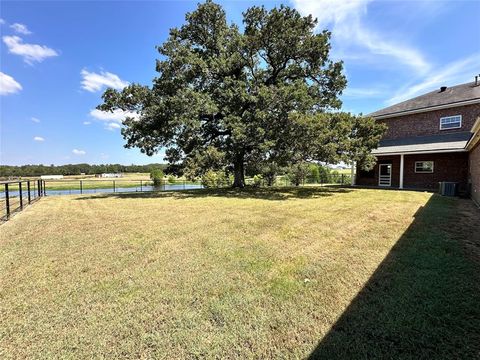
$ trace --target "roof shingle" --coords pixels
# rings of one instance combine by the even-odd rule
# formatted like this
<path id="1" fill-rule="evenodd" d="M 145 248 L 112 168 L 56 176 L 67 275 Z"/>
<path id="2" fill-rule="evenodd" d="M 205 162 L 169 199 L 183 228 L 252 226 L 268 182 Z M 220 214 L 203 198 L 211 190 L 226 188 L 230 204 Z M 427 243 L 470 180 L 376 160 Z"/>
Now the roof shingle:
<path id="1" fill-rule="evenodd" d="M 397 153 L 446 151 L 459 151 L 464 149 L 468 141 L 472 135 L 470 132 L 455 132 L 455 133 L 413 137 L 396 139 L 389 139 L 380 141 L 380 144 L 378 148 L 372 151 L 372 154 L 377 155 L 385 155 Z"/>
<path id="2" fill-rule="evenodd" d="M 478 99 L 480 102 L 480 85 L 475 86 L 475 82 L 471 82 L 450 87 L 447 87 L 444 91 L 436 90 L 414 98 L 385 108 L 369 114 L 367 115 L 373 117 L 378 117 L 398 115 L 402 115 L 402 113 L 413 111 L 419 111 L 423 109 L 427 109 L 433 107 L 459 103 Z"/>

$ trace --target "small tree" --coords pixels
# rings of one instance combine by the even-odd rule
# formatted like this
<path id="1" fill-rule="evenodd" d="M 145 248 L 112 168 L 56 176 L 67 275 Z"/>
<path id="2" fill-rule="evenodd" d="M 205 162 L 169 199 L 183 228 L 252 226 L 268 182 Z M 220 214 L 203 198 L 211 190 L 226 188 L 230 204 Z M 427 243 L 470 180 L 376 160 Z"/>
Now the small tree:
<path id="1" fill-rule="evenodd" d="M 287 175 L 291 182 L 296 186 L 298 186 L 303 183 L 309 172 L 309 164 L 305 163 L 298 163 L 289 167 L 288 170 Z"/>
<path id="2" fill-rule="evenodd" d="M 309 167 L 308 181 L 311 183 L 317 183 L 321 180 L 320 179 L 319 165 L 315 164 L 310 164 Z"/>
<path id="3" fill-rule="evenodd" d="M 329 183 L 331 180 L 330 168 L 329 168 L 326 166 L 320 166 L 318 167 L 319 173 L 319 179 L 321 183 Z"/>
<path id="4" fill-rule="evenodd" d="M 253 183 L 251 184 L 255 187 L 260 187 L 262 183 L 262 179 L 263 181 L 262 175 L 255 175 L 253 178 Z"/>
<path id="5" fill-rule="evenodd" d="M 277 176 L 280 170 L 280 167 L 274 162 L 270 163 L 268 163 L 263 166 L 261 170 L 261 174 L 262 178 L 266 181 L 267 186 L 273 186 L 275 182 Z"/>
<path id="6" fill-rule="evenodd" d="M 150 178 L 153 182 L 154 186 L 160 186 L 164 177 L 164 174 L 162 170 L 160 169 L 152 169 L 150 172 Z"/>
<path id="7" fill-rule="evenodd" d="M 201 177 L 202 185 L 206 188 L 224 187 L 229 185 L 229 179 L 228 179 L 223 171 L 217 171 L 209 170 Z"/>
<path id="8" fill-rule="evenodd" d="M 202 177 L 201 179 L 202 185 L 206 188 L 213 188 L 217 186 L 217 174 L 216 172 L 212 170 L 208 170 Z"/>

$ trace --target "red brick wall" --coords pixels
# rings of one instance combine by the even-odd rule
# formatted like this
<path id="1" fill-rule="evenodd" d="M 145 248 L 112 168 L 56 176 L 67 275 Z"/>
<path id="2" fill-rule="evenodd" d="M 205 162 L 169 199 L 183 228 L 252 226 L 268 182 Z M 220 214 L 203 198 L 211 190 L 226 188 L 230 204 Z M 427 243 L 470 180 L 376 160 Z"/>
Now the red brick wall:
<path id="1" fill-rule="evenodd" d="M 404 155 L 404 188 L 438 190 L 438 182 L 445 181 L 460 182 L 460 191 L 466 191 L 467 187 L 468 169 L 468 153 L 464 152 L 460 153 L 442 153 L 423 155 Z M 357 174 L 356 185 L 378 186 L 378 173 L 379 169 L 378 164 L 388 162 L 392 162 L 392 187 L 399 187 L 400 156 L 379 156 L 377 163 L 374 169 L 375 177 L 371 179 L 362 177 L 358 169 Z M 415 161 L 434 161 L 434 172 L 430 174 L 419 173 L 415 173 Z"/>
<path id="2" fill-rule="evenodd" d="M 379 164 L 390 163 L 392 164 L 392 178 L 391 182 L 393 187 L 398 187 L 399 185 L 400 156 L 379 156 L 377 159 L 377 163 L 373 169 L 374 173 L 374 177 L 372 178 L 361 177 L 361 170 L 357 168 L 357 174 L 356 183 L 357 185 L 372 186 L 378 186 L 379 172 Z"/>
<path id="3" fill-rule="evenodd" d="M 469 167 L 471 186 L 471 195 L 474 200 L 480 205 L 480 141 L 476 146 L 476 147 L 472 149 L 469 155 Z"/>
<path id="4" fill-rule="evenodd" d="M 480 104 L 470 105 L 433 111 L 402 116 L 386 119 L 377 120 L 388 125 L 388 129 L 384 137 L 385 139 L 389 139 L 416 136 L 420 136 L 438 134 L 443 134 L 453 132 L 466 131 L 470 131 L 475 121 L 480 114 Z M 439 129 L 440 117 L 462 115 L 462 127 L 458 129 L 442 130 Z"/>
<path id="5" fill-rule="evenodd" d="M 438 189 L 438 183 L 442 181 L 456 182 L 460 182 L 460 190 L 464 192 L 467 190 L 468 166 L 468 153 L 464 152 L 460 153 L 450 153 L 411 155 L 405 155 L 404 160 L 404 188 L 422 188 L 436 190 Z M 427 173 L 415 173 L 415 161 L 434 161 L 434 172 L 429 174 Z"/>

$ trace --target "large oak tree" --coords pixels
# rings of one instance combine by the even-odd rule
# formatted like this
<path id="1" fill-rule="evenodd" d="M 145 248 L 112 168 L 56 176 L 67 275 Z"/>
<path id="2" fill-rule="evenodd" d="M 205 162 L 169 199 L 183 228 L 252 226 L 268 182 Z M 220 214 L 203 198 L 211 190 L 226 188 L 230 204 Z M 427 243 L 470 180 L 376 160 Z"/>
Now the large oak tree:
<path id="1" fill-rule="evenodd" d="M 315 33 L 316 21 L 311 16 L 303 17 L 294 9 L 284 6 L 268 11 L 262 7 L 251 7 L 243 13 L 243 30 L 234 24 L 227 24 L 225 13 L 221 6 L 206 0 L 194 12 L 187 14 L 185 24 L 179 28 L 171 29 L 169 39 L 157 49 L 161 55 L 156 66 L 158 74 L 151 87 L 133 84 L 120 91 L 107 89 L 103 95 L 103 103 L 97 107 L 105 111 L 123 110 L 138 112 L 139 118 L 126 118 L 122 133 L 127 142 L 125 147 L 137 147 L 150 156 L 163 147 L 171 169 L 192 176 L 198 176 L 210 169 L 221 169 L 234 173 L 234 187 L 244 187 L 245 165 L 273 162 L 283 166 L 305 161 L 360 161 L 367 166 L 371 164 L 370 150 L 376 147 L 384 129 L 370 119 L 337 112 L 341 105 L 339 96 L 346 85 L 341 62 L 334 62 L 329 58 L 330 46 L 330 32 Z"/>

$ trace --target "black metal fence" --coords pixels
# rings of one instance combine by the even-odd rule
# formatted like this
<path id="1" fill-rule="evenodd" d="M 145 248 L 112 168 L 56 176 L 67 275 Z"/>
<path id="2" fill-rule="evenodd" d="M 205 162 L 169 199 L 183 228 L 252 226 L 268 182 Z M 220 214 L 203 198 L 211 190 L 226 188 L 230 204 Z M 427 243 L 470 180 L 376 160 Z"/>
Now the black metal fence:
<path id="1" fill-rule="evenodd" d="M 1 205 L 0 207 L 1 211 L 0 220 L 5 221 L 9 219 L 14 213 L 22 210 L 27 206 L 31 204 L 46 194 L 45 191 L 45 182 L 42 180 L 21 180 L 17 181 L 10 181 L 0 182 L 0 201 Z"/>
<path id="2" fill-rule="evenodd" d="M 198 181 L 191 181 L 175 179 L 164 180 L 155 185 L 151 180 L 135 180 L 118 178 L 114 180 L 101 179 L 63 180 L 23 180 L 0 182 L 1 221 L 8 220 L 14 212 L 20 211 L 26 206 L 46 195 L 75 195 L 101 193 L 116 193 L 139 192 L 189 190 L 205 188 L 221 188 L 232 186 L 232 179 L 225 179 L 209 184 Z M 271 185 L 265 179 L 253 178 L 246 179 L 246 186 L 266 187 L 270 185 L 277 187 L 339 185 L 350 185 L 352 176 L 345 174 L 329 174 L 328 179 L 321 178 L 314 180 L 306 178 L 297 184 L 286 176 L 278 176 Z"/>
<path id="3" fill-rule="evenodd" d="M 176 179 L 172 181 L 165 180 L 156 185 L 150 180 L 136 180 L 118 178 L 114 180 L 99 179 L 67 180 L 45 180 L 45 195 L 75 195 L 101 193 L 145 192 L 158 191 L 186 190 L 204 188 L 200 181 L 195 182 L 184 180 L 180 180 Z"/>
<path id="4" fill-rule="evenodd" d="M 274 180 L 273 184 L 270 185 L 266 179 L 260 178 L 262 179 L 250 178 L 246 179 L 246 185 L 253 186 L 264 187 L 268 186 L 281 187 L 302 186 L 329 185 L 351 185 L 351 180 L 352 178 L 350 174 L 328 174 L 328 176 L 320 176 L 318 179 L 314 179 L 307 177 L 301 180 L 294 181 L 287 176 L 279 176 Z"/>
<path id="5" fill-rule="evenodd" d="M 154 184 L 151 180 L 137 180 L 116 178 L 115 180 L 99 179 L 65 180 L 48 180 L 44 181 L 44 191 L 46 195 L 75 195 L 99 193 L 141 192 L 162 191 L 189 190 L 205 188 L 220 188 L 232 186 L 233 180 L 228 178 L 206 183 L 200 180 L 196 181 L 192 181 L 177 179 L 162 180 L 158 184 Z M 314 185 L 349 185 L 351 182 L 351 176 L 347 174 L 330 174 L 327 179 L 320 178 L 316 180 L 306 178 L 297 184 L 286 176 L 278 176 L 271 185 L 275 187 L 305 186 Z M 266 187 L 270 185 L 265 179 L 246 178 L 246 186 Z"/>

